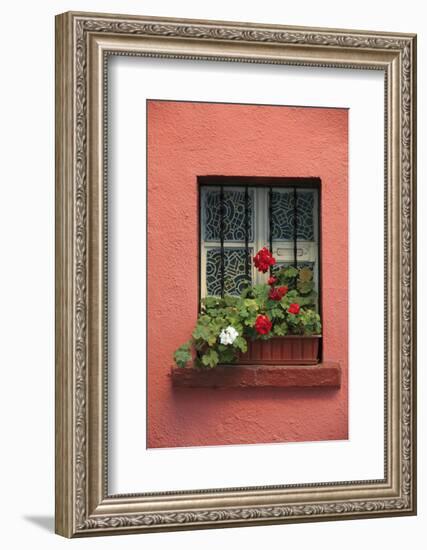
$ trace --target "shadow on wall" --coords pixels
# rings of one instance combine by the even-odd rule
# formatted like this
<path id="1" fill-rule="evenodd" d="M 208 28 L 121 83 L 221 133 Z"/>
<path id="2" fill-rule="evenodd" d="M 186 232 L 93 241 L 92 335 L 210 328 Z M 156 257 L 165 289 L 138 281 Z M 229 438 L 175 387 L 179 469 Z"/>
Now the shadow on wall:
<path id="1" fill-rule="evenodd" d="M 31 515 L 27 516 L 22 516 L 24 520 L 33 524 L 43 529 L 52 533 L 54 533 L 54 517 L 52 516 L 34 516 Z"/>

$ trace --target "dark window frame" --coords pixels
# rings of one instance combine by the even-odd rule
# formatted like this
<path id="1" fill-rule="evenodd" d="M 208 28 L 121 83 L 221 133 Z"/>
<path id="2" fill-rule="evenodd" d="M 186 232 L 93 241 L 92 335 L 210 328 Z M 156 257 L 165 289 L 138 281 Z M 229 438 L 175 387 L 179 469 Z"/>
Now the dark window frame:
<path id="1" fill-rule="evenodd" d="M 319 294 L 318 303 L 319 311 L 322 312 L 322 230 L 321 232 L 322 206 L 321 179 L 318 177 L 274 177 L 252 176 L 203 175 L 197 177 L 198 203 L 198 296 L 199 312 L 202 298 L 202 260 L 201 256 L 202 238 L 202 189 L 209 186 L 222 188 L 238 186 L 245 188 L 260 188 L 264 187 L 272 189 L 277 188 L 316 189 L 318 193 L 318 213 L 317 220 L 318 250 L 318 282 Z M 270 230 L 270 250 L 272 247 L 272 235 Z M 271 211 L 270 209 L 269 220 L 271 224 Z"/>

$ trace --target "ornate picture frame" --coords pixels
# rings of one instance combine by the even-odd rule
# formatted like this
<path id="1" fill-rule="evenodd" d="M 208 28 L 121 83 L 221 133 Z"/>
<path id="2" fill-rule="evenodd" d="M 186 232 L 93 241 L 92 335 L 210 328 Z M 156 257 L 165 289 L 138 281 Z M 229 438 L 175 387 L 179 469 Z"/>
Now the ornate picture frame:
<path id="1" fill-rule="evenodd" d="M 411 34 L 288 27 L 229 22 L 203 21 L 69 12 L 56 17 L 56 511 L 56 533 L 68 537 L 299 522 L 407 515 L 416 514 L 416 179 L 416 36 Z M 117 495 L 108 494 L 108 437 L 106 306 L 105 270 L 107 261 L 106 228 L 107 78 L 105 61 L 112 55 L 262 63 L 384 71 L 385 84 L 384 112 L 385 212 L 385 416 L 384 479 L 243 488 Z"/>

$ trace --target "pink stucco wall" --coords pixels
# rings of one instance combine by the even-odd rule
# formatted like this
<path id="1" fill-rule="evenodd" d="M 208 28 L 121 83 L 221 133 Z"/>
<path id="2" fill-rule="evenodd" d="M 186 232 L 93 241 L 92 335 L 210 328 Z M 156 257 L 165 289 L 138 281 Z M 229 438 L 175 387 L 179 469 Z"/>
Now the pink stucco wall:
<path id="1" fill-rule="evenodd" d="M 348 161 L 348 113 L 346 109 L 306 108 L 224 104 L 148 101 L 148 447 L 165 447 L 346 439 L 348 435 Z M 323 336 L 324 360 L 340 361 L 343 371 L 342 386 L 339 390 L 327 389 L 173 389 L 168 375 L 173 364 L 173 352 L 192 332 L 198 312 L 198 224 L 197 175 L 216 175 L 234 176 L 315 176 L 321 178 Z"/>

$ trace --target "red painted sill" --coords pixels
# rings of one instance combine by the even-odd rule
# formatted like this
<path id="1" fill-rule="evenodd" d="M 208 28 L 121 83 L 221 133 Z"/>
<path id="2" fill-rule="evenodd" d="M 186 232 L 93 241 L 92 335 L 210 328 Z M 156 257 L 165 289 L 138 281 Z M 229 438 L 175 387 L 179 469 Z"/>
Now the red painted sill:
<path id="1" fill-rule="evenodd" d="M 212 369 L 180 368 L 174 367 L 171 372 L 172 383 L 174 387 L 201 388 L 265 388 L 269 387 L 284 388 L 339 388 L 341 384 L 341 369 L 339 363 L 331 362 L 325 362 L 316 365 L 304 366 L 243 365 L 221 366 Z"/>

